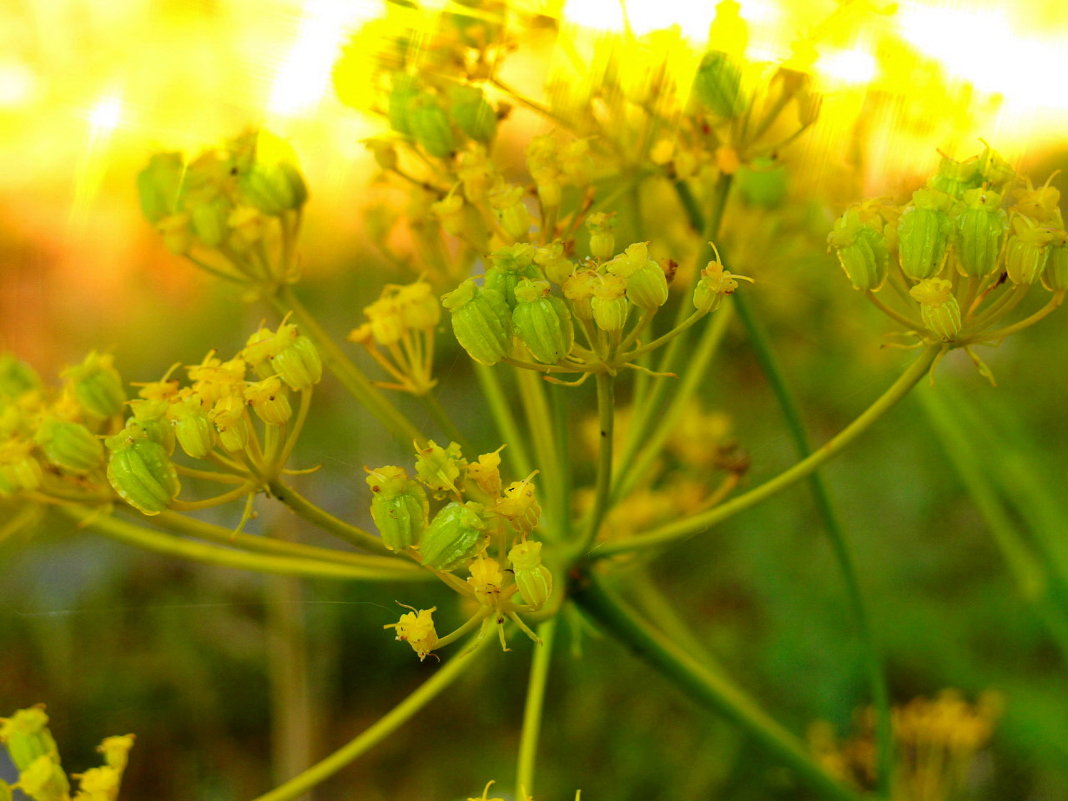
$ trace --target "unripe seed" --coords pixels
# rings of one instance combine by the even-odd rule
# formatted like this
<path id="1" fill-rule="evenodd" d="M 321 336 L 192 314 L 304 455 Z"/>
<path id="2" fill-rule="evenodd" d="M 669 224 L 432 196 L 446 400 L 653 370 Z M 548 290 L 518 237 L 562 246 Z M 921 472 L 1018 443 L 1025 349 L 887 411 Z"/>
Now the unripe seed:
<path id="1" fill-rule="evenodd" d="M 541 563 L 541 553 L 542 543 L 533 541 L 523 541 L 512 548 L 507 555 L 513 571 L 516 584 L 523 601 L 533 610 L 541 609 L 552 593 L 552 575 L 548 568 Z"/>
<path id="2" fill-rule="evenodd" d="M 447 571 L 460 566 L 475 555 L 482 541 L 486 525 L 482 517 L 485 508 L 477 502 L 458 503 L 450 502 L 437 513 L 420 539 L 419 550 L 424 564 L 435 569 Z"/>
<path id="3" fill-rule="evenodd" d="M 173 423 L 176 438 L 185 453 L 195 459 L 205 458 L 215 447 L 216 433 L 202 399 L 196 394 L 183 390 L 183 397 L 172 404 L 167 411 L 167 416 Z"/>
<path id="4" fill-rule="evenodd" d="M 849 210 L 836 221 L 828 238 L 828 246 L 835 250 L 842 267 L 855 289 L 866 291 L 879 289 L 886 279 L 888 264 L 888 248 L 880 224 L 874 221 L 863 221 L 858 210 L 854 208 Z"/>
<path id="5" fill-rule="evenodd" d="M 952 285 L 950 281 L 938 278 L 929 278 L 921 281 L 910 289 L 910 295 L 920 303 L 921 316 L 925 326 L 945 342 L 951 341 L 961 329 L 961 316 L 958 302 L 952 291 Z"/>
<path id="6" fill-rule="evenodd" d="M 630 309 L 630 305 L 625 295 L 626 285 L 625 279 L 617 275 L 607 274 L 600 276 L 600 280 L 594 288 L 591 304 L 595 324 L 601 329 L 609 332 L 622 330 L 626 323 Z"/>
<path id="7" fill-rule="evenodd" d="M 941 269 L 946 253 L 953 224 L 945 210 L 950 202 L 949 195 L 934 190 L 922 189 L 913 194 L 913 203 L 902 214 L 897 225 L 899 259 L 903 271 L 908 277 L 918 280 L 935 276 Z"/>
<path id="8" fill-rule="evenodd" d="M 279 378 L 272 377 L 261 381 L 248 383 L 244 390 L 244 398 L 263 422 L 272 425 L 281 425 L 288 421 L 292 414 L 287 392 Z"/>
<path id="9" fill-rule="evenodd" d="M 482 90 L 472 86 L 457 85 L 449 88 L 450 113 L 458 128 L 469 137 L 477 142 L 487 145 L 491 143 L 495 137 L 497 129 L 497 117 L 493 108 L 486 100 Z"/>
<path id="10" fill-rule="evenodd" d="M 1030 218 L 1018 216 L 1013 221 L 1013 232 L 1008 238 L 1005 255 L 1005 267 L 1009 280 L 1015 284 L 1031 285 L 1040 279 L 1047 264 L 1050 250 L 1048 246 L 1055 235 L 1049 230 L 1042 228 Z"/>
<path id="11" fill-rule="evenodd" d="M 517 303 L 512 315 L 515 330 L 536 360 L 545 364 L 556 364 L 569 353 L 574 341 L 574 331 L 570 313 L 562 300 L 551 295 L 548 282 L 522 279 L 515 290 Z"/>
<path id="12" fill-rule="evenodd" d="M 104 442 L 111 452 L 107 469 L 108 481 L 123 500 L 146 515 L 155 515 L 167 508 L 180 491 L 180 485 L 175 468 L 162 446 L 150 439 L 136 422 L 132 420 L 123 431 Z"/>
<path id="13" fill-rule="evenodd" d="M 42 449 L 50 462 L 68 472 L 80 475 L 87 473 L 103 463 L 103 445 L 83 424 L 51 418 L 45 420 L 38 429 L 35 436 L 35 441 Z"/>
<path id="14" fill-rule="evenodd" d="M 121 414 L 126 395 L 119 372 L 113 367 L 113 357 L 109 354 L 99 354 L 95 351 L 91 351 L 81 365 L 66 369 L 62 375 L 71 385 L 75 398 L 90 415 L 100 418 L 106 418 Z"/>
<path id="15" fill-rule="evenodd" d="M 741 73 L 728 54 L 720 51 L 710 51 L 704 55 L 694 79 L 692 91 L 695 98 L 702 104 L 718 116 L 728 119 L 738 116 L 744 108 L 745 102 L 741 92 Z"/>
<path id="16" fill-rule="evenodd" d="M 427 94 L 422 94 L 412 100 L 408 106 L 407 119 L 411 134 L 419 145 L 431 155 L 440 158 L 448 157 L 456 148 L 455 137 L 447 114 L 437 103 L 433 97 Z"/>
<path id="17" fill-rule="evenodd" d="M 487 366 L 497 363 L 511 351 L 513 330 L 512 316 L 504 296 L 496 290 L 480 288 L 469 278 L 455 290 L 441 297 L 443 306 L 451 312 L 452 328 L 458 342 L 476 362 Z"/>
<path id="18" fill-rule="evenodd" d="M 1006 213 L 1000 208 L 1001 196 L 990 190 L 976 189 L 965 192 L 964 199 L 967 207 L 956 219 L 957 237 L 957 251 L 961 274 L 968 276 L 988 276 L 996 270 L 1003 240 L 1008 226 Z"/>
<path id="19" fill-rule="evenodd" d="M 395 466 L 385 466 L 374 470 L 368 469 L 367 482 L 372 492 L 371 515 L 386 547 L 399 552 L 417 544 L 420 536 L 427 526 L 429 511 L 429 503 L 423 487 L 413 480 L 409 479 L 406 470 Z"/>

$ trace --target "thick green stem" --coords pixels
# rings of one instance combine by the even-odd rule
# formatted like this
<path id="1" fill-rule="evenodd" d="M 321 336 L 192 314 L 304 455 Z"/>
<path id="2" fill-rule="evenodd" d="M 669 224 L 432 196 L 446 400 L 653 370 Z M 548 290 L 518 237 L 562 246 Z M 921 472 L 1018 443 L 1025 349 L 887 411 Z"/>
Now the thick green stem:
<path id="1" fill-rule="evenodd" d="M 463 673 L 479 651 L 492 641 L 488 636 L 469 649 L 455 657 L 418 688 L 353 740 L 304 772 L 276 788 L 258 797 L 253 801 L 290 801 L 333 775 L 380 742 L 406 722 Z"/>
<path id="2" fill-rule="evenodd" d="M 266 573 L 347 580 L 400 581 L 418 578 L 418 574 L 352 566 L 303 558 L 261 554 L 229 549 L 188 540 L 154 531 L 139 525 L 101 514 L 98 510 L 66 505 L 58 509 L 86 528 L 113 539 L 160 553 L 205 563 Z"/>
<path id="3" fill-rule="evenodd" d="M 893 737 L 889 699 L 882 659 L 872 633 L 869 619 L 857 576 L 852 553 L 845 533 L 834 509 L 826 486 L 818 473 L 812 472 L 807 479 L 819 513 L 822 518 L 845 585 L 849 605 L 860 640 L 861 654 L 876 714 L 877 768 L 878 791 L 881 796 L 890 797 L 893 767 Z M 807 431 L 797 403 L 780 367 L 770 339 L 764 327 L 751 310 L 749 299 L 737 293 L 734 300 L 738 316 L 746 331 L 754 352 L 778 402 L 797 454 L 802 459 L 812 453 Z"/>
<path id="4" fill-rule="evenodd" d="M 586 576 L 584 582 L 575 586 L 570 597 L 620 642 L 671 680 L 690 697 L 731 720 L 777 758 L 794 770 L 807 785 L 823 797 L 835 801 L 860 801 L 860 795 L 831 777 L 814 761 L 801 741 L 764 712 L 754 700 L 724 676 L 715 673 L 661 633 L 646 624 L 640 617 L 592 576 Z"/>
<path id="5" fill-rule="evenodd" d="M 379 538 L 369 532 L 347 523 L 334 516 L 312 503 L 279 479 L 273 479 L 268 485 L 271 495 L 287 506 L 299 516 L 320 528 L 363 549 L 386 554 L 391 554 Z"/>
<path id="6" fill-rule="evenodd" d="M 541 641 L 541 645 L 535 646 L 534 650 L 525 703 L 518 758 L 515 792 L 517 798 L 526 798 L 534 793 L 535 768 L 549 669 L 551 662 L 556 621 L 554 617 L 538 626 L 537 633 Z"/>
<path id="7" fill-rule="evenodd" d="M 927 347 L 921 355 L 894 383 L 889 389 L 855 420 L 830 440 L 807 457 L 773 478 L 741 495 L 706 512 L 663 526 L 645 534 L 621 542 L 604 544 L 591 553 L 591 558 L 601 558 L 661 545 L 688 537 L 708 529 L 720 522 L 771 497 L 805 478 L 844 449 L 903 398 L 926 373 L 937 355 L 943 350 L 941 345 Z"/>
<path id="8" fill-rule="evenodd" d="M 292 312 L 300 324 L 304 333 L 312 339 L 319 351 L 323 362 L 350 393 L 392 432 L 407 441 L 426 442 L 425 435 L 381 393 L 373 385 L 356 364 L 349 359 L 315 318 L 303 305 L 289 286 L 283 286 L 271 300 L 280 313 Z"/>

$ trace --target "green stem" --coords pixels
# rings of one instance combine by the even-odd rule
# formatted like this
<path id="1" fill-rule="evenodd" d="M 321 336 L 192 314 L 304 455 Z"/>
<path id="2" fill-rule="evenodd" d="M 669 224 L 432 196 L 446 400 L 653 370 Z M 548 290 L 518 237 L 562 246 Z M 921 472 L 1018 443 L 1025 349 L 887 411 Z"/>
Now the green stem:
<path id="1" fill-rule="evenodd" d="M 615 405 L 614 398 L 614 377 L 606 373 L 598 373 L 596 379 L 599 431 L 599 454 L 597 466 L 594 504 L 587 525 L 587 529 L 576 550 L 576 554 L 585 554 L 592 546 L 598 535 L 609 505 L 612 483 L 614 420 Z"/>
<path id="2" fill-rule="evenodd" d="M 254 551 L 316 560 L 367 568 L 405 573 L 418 574 L 428 579 L 433 578 L 431 574 L 414 563 L 395 557 L 391 558 L 352 553 L 263 536 L 243 534 L 184 515 L 166 510 L 155 518 L 154 522 L 174 532 L 248 551 Z"/>
<path id="3" fill-rule="evenodd" d="M 764 712 L 753 699 L 724 676 L 715 673 L 661 633 L 648 625 L 594 577 L 586 575 L 585 582 L 573 589 L 571 598 L 620 642 L 671 680 L 689 696 L 722 715 L 740 727 L 757 742 L 796 772 L 800 778 L 823 797 L 837 801 L 860 801 L 860 795 L 831 777 L 814 761 L 801 741 Z"/>
<path id="4" fill-rule="evenodd" d="M 252 553 L 194 542 L 154 531 L 145 527 L 109 516 L 102 516 L 98 510 L 90 510 L 73 506 L 62 506 L 59 510 L 86 528 L 113 539 L 160 553 L 205 563 L 265 573 L 348 580 L 383 580 L 394 581 L 414 578 L 416 574 L 398 573 L 302 558 Z"/>
<path id="5" fill-rule="evenodd" d="M 503 443 L 507 444 L 504 454 L 515 474 L 521 476 L 527 476 L 533 469 L 525 439 L 521 433 L 504 392 L 498 374 L 494 368 L 476 364 L 475 370 L 483 395 L 489 406 L 490 413 L 494 420 Z"/>
<path id="6" fill-rule="evenodd" d="M 987 332 L 978 332 L 969 337 L 958 340 L 962 343 L 999 340 L 1026 328 L 1040 321 L 1061 306 L 1066 293 L 1062 290 L 1055 294 L 1046 305 L 1031 315 L 1013 324 Z"/>
<path id="7" fill-rule="evenodd" d="M 598 559 L 673 542 L 701 532 L 730 517 L 773 496 L 805 478 L 844 449 L 906 395 L 928 370 L 935 358 L 942 350 L 941 344 L 925 348 L 921 356 L 864 412 L 835 436 L 808 456 L 768 481 L 729 501 L 706 512 L 655 529 L 651 532 L 622 542 L 605 544 L 589 555 Z"/>
<path id="8" fill-rule="evenodd" d="M 562 478 L 557 457 L 551 413 L 546 399 L 544 382 L 537 374 L 521 368 L 516 368 L 516 375 L 521 399 L 527 418 L 528 429 L 541 473 L 546 491 L 547 506 L 551 509 L 559 509 L 559 498 L 563 495 Z"/>
<path id="9" fill-rule="evenodd" d="M 287 284 L 279 289 L 277 295 L 271 297 L 272 304 L 283 314 L 290 311 L 300 323 L 304 333 L 312 339 L 319 351 L 323 361 L 347 390 L 392 432 L 406 440 L 425 443 L 426 439 L 420 430 L 381 393 L 376 389 L 356 364 L 348 358 L 310 312 L 303 305 Z"/>
<path id="10" fill-rule="evenodd" d="M 849 605 L 860 640 L 861 655 L 876 713 L 877 777 L 879 795 L 888 798 L 891 793 L 890 783 L 893 771 L 893 738 L 890 706 L 882 659 L 872 633 L 869 618 L 857 576 L 853 556 L 844 530 L 833 507 L 827 487 L 818 473 L 812 472 L 808 477 L 811 492 L 826 530 L 845 585 Z M 777 400 L 798 457 L 805 458 L 813 452 L 798 405 L 780 367 L 770 339 L 764 327 L 752 312 L 748 298 L 736 293 L 734 300 L 736 309 L 756 356 Z"/>
<path id="11" fill-rule="evenodd" d="M 340 520 L 303 497 L 294 489 L 279 479 L 272 479 L 268 485 L 271 495 L 286 505 L 299 516 L 320 528 L 333 534 L 346 541 L 363 549 L 387 554 L 391 553 L 376 535 Z"/>
<path id="12" fill-rule="evenodd" d="M 383 740 L 411 718 L 465 671 L 476 654 L 490 642 L 492 638 L 486 637 L 469 649 L 455 657 L 418 688 L 350 742 L 307 770 L 280 786 L 258 797 L 253 801 L 290 801 L 324 781 Z"/>
<path id="13" fill-rule="evenodd" d="M 654 350 L 675 338 L 698 322 L 707 312 L 695 311 L 666 333 L 635 349 L 618 357 L 617 361 L 622 363 L 631 361 L 638 357 Z"/>
<path id="14" fill-rule="evenodd" d="M 545 694 L 551 661 L 556 622 L 555 617 L 538 626 L 537 632 L 542 644 L 534 647 L 533 656 L 525 703 L 518 758 L 515 790 L 518 798 L 526 798 L 534 793 L 534 774 L 545 699 Z"/>
<path id="15" fill-rule="evenodd" d="M 421 397 L 431 416 L 442 432 L 450 441 L 458 442 L 464 453 L 473 454 L 473 449 L 470 443 L 459 430 L 432 390 Z"/>

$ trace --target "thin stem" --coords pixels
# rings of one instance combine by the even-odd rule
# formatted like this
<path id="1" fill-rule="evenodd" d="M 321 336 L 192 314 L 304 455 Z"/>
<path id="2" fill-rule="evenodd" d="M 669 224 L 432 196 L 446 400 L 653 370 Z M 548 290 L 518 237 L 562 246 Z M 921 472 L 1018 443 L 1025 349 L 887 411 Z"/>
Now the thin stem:
<path id="1" fill-rule="evenodd" d="M 587 524 L 587 529 L 576 550 L 579 555 L 589 550 L 596 540 L 609 505 L 612 483 L 613 445 L 614 431 L 614 378 L 606 373 L 599 373 L 596 377 L 596 382 L 599 428 L 599 454 L 596 471 L 596 479 L 594 505 Z"/>
<path id="2" fill-rule="evenodd" d="M 1047 304 L 1031 315 L 1013 324 L 987 332 L 978 332 L 970 337 L 959 340 L 962 344 L 967 343 L 1002 339 L 1012 334 L 1031 326 L 1047 316 L 1061 306 L 1066 293 L 1062 290 L 1054 294 Z"/>
<path id="3" fill-rule="evenodd" d="M 630 609 L 595 577 L 586 576 L 585 581 L 574 588 L 570 597 L 621 643 L 672 681 L 689 696 L 722 715 L 737 725 L 767 750 L 795 771 L 808 786 L 825 798 L 837 801 L 860 801 L 860 795 L 831 777 L 816 763 L 800 740 L 764 712 L 754 700 L 726 677 L 711 670 L 667 637 L 644 622 L 634 610 Z"/>
<path id="4" fill-rule="evenodd" d="M 545 480 L 547 504 L 550 508 L 558 508 L 558 499 L 562 494 L 561 481 L 551 415 L 545 395 L 545 387 L 543 381 L 535 374 L 517 367 L 516 373 L 521 399 L 527 418 L 528 427 L 536 458 Z"/>
<path id="5" fill-rule="evenodd" d="M 245 484 L 248 480 L 248 475 L 238 475 L 230 473 L 222 473 L 211 471 L 200 470 L 175 463 L 174 466 L 178 474 L 185 476 L 202 480 L 231 484 Z"/>
<path id="6" fill-rule="evenodd" d="M 406 722 L 463 673 L 481 650 L 491 640 L 487 637 L 452 659 L 418 688 L 350 742 L 307 770 L 280 786 L 258 797 L 253 801 L 290 801 L 328 778 L 383 740 Z"/>
<path id="7" fill-rule="evenodd" d="M 323 361 L 347 390 L 392 432 L 407 441 L 415 440 L 422 444 L 426 442 L 426 438 L 418 428 L 381 393 L 376 389 L 356 364 L 348 358 L 308 310 L 302 304 L 289 286 L 282 286 L 271 301 L 282 314 L 291 311 L 300 323 L 304 333 L 314 341 Z"/>
<path id="8" fill-rule="evenodd" d="M 929 330 L 921 323 L 911 319 L 901 314 L 886 304 L 873 293 L 870 289 L 866 294 L 870 302 L 874 305 L 882 312 L 910 330 L 922 333 L 929 333 Z"/>
<path id="9" fill-rule="evenodd" d="M 268 485 L 271 495 L 286 505 L 299 516 L 320 528 L 363 549 L 387 554 L 391 553 L 377 536 L 337 518 L 314 504 L 279 479 L 272 479 Z"/>
<path id="10" fill-rule="evenodd" d="M 472 454 L 473 450 L 469 442 L 459 430 L 439 401 L 432 390 L 421 396 L 421 397 L 435 423 L 439 426 L 443 434 L 452 441 L 457 442 L 465 453 Z"/>
<path id="11" fill-rule="evenodd" d="M 619 357 L 618 362 L 628 362 L 646 353 L 653 351 L 676 337 L 688 329 L 705 316 L 706 312 L 695 311 L 666 333 L 644 345 Z"/>
<path id="12" fill-rule="evenodd" d="M 517 798 L 525 798 L 534 793 L 534 781 L 537 752 L 543 714 L 545 695 L 551 661 L 556 622 L 554 618 L 539 625 L 537 631 L 541 644 L 533 648 L 533 655 L 525 702 L 518 757 L 515 789 Z"/>
<path id="13" fill-rule="evenodd" d="M 150 550 L 199 562 L 267 573 L 347 580 L 404 580 L 416 576 L 407 574 L 325 562 L 318 560 L 251 553 L 191 541 L 165 534 L 110 516 L 101 516 L 98 511 L 74 506 L 64 506 L 59 509 L 86 528 L 113 539 Z"/>
<path id="14" fill-rule="evenodd" d="M 268 470 L 268 475 L 275 475 L 284 468 L 290 457 L 306 421 L 310 406 L 312 395 L 311 387 L 301 390 L 299 407 L 288 435 L 275 460 Z"/>
<path id="15" fill-rule="evenodd" d="M 509 403 L 506 397 L 497 372 L 491 367 L 475 364 L 475 372 L 483 395 L 489 406 L 490 413 L 495 422 L 502 441 L 508 445 L 504 452 L 505 457 L 517 475 L 526 476 L 533 470 L 524 436 L 521 434 Z"/>
<path id="16" fill-rule="evenodd" d="M 936 357 L 942 350 L 941 344 L 925 348 L 920 357 L 864 412 L 830 440 L 807 457 L 768 481 L 711 510 L 659 528 L 626 541 L 599 546 L 589 557 L 597 559 L 660 545 L 685 538 L 706 530 L 732 516 L 771 497 L 805 478 L 844 449 L 906 395 L 928 370 Z"/>
<path id="17" fill-rule="evenodd" d="M 181 511 L 190 511 L 218 506 L 244 497 L 256 491 L 256 484 L 247 480 L 244 484 L 226 493 L 209 498 L 195 501 L 186 501 L 175 499 L 171 501 L 170 508 Z"/>

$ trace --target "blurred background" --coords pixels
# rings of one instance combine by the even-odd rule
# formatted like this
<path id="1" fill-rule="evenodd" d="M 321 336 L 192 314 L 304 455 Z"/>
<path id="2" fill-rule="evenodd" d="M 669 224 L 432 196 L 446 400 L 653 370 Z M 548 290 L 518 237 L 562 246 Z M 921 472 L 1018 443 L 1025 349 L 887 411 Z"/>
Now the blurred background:
<path id="1" fill-rule="evenodd" d="M 385 6 L 370 0 L 1 0 L 0 22 L 0 350 L 13 351 L 48 377 L 92 348 L 111 348 L 126 380 L 153 380 L 176 361 L 194 362 L 211 348 L 235 352 L 265 312 L 167 252 L 138 209 L 135 175 L 156 150 L 196 151 L 252 126 L 265 126 L 293 141 L 312 191 L 302 243 L 305 299 L 342 336 L 390 274 L 367 242 L 364 214 L 385 195 L 362 139 L 386 130 L 371 98 L 337 100 L 331 74 L 342 47 L 355 36 L 374 44 Z M 167 560 L 72 531 L 45 527 L 0 543 L 0 715 L 45 700 L 69 770 L 95 764 L 94 746 L 105 734 L 138 734 L 123 799 L 249 799 L 348 740 L 433 671 L 380 633 L 396 615 L 394 599 L 429 607 L 439 595 L 432 589 L 288 582 Z M 724 235 L 775 281 L 763 281 L 758 299 L 818 443 L 851 419 L 895 376 L 903 356 L 880 346 L 885 320 L 853 293 L 825 249 L 826 232 L 846 203 L 884 193 L 901 199 L 938 165 L 938 151 L 963 159 L 981 151 L 980 136 L 1038 184 L 1068 160 L 1068 10 L 1060 0 L 889 3 L 739 0 L 749 31 L 746 59 L 790 64 L 811 73 L 824 98 L 820 122 L 784 156 L 795 215 L 779 223 L 780 237 L 743 238 L 760 224 L 739 210 Z M 963 477 L 921 402 L 912 398 L 824 472 L 851 538 L 898 704 L 954 686 L 971 698 L 989 688 L 1004 694 L 1006 710 L 992 746 L 980 756 L 969 798 L 1068 800 L 1064 663 L 1033 600 L 976 500 L 995 463 L 1019 466 L 993 489 L 1010 530 L 1063 556 L 1068 517 L 1060 492 L 1068 469 L 1063 313 L 984 354 L 1001 384 L 992 390 L 963 357 L 946 359 L 936 388 L 957 404 L 978 479 Z M 845 733 L 866 696 L 856 643 L 835 568 L 808 493 L 798 488 L 639 568 L 725 667 L 796 733 L 821 718 Z M 790 777 L 724 723 L 710 719 L 643 667 L 572 622 L 552 674 L 537 798 L 569 800 L 580 786 L 586 799 L 806 798 Z M 491 777 L 510 784 L 530 646 L 517 642 L 513 653 L 487 659 L 456 690 L 318 792 L 317 798 L 442 799 L 475 796 Z M 507 66 L 512 80 L 535 96 L 581 54 L 628 26 L 640 37 L 676 25 L 697 55 L 677 67 L 692 70 L 707 37 L 716 4 L 678 0 L 525 0 L 507 5 L 536 24 Z M 406 444 L 376 439 L 373 424 L 334 387 L 325 384 L 297 461 L 325 465 L 314 486 L 332 512 L 366 516 L 362 466 L 399 458 Z M 737 332 L 705 403 L 730 415 L 758 482 L 793 458 L 775 404 Z M 464 421 L 480 414 L 466 366 L 443 360 L 443 395 Z M 519 149 L 537 129 L 505 127 L 505 146 Z M 256 526 L 286 525 L 285 514 L 265 507 Z M 429 1 L 411 13 L 431 19 L 449 4 Z M 574 773 L 574 754 L 590 755 L 585 773 Z"/>

